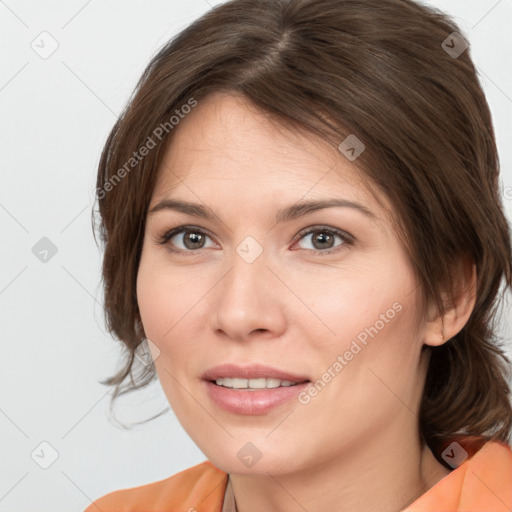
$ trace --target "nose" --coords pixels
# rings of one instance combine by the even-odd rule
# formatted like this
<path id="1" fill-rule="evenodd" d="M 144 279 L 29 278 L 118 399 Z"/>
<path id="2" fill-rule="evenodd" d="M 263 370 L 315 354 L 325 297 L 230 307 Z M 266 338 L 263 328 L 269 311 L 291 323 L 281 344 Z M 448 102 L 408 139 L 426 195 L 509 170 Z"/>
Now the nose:
<path id="1" fill-rule="evenodd" d="M 212 313 L 211 318 L 212 328 L 216 333 L 237 341 L 245 341 L 256 337 L 271 338 L 279 336 L 284 332 L 286 323 L 285 288 L 273 271 L 269 268 L 265 252 L 254 261 L 250 263 L 235 253 L 232 259 L 232 266 L 216 286 L 212 298 Z"/>

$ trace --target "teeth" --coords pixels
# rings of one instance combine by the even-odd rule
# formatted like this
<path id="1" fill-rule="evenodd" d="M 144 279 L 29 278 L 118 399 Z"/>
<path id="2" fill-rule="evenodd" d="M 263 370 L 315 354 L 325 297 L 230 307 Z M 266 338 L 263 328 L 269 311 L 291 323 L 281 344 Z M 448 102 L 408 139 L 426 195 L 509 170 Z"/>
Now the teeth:
<path id="1" fill-rule="evenodd" d="M 258 378 L 254 379 L 232 378 L 225 377 L 227 378 L 220 378 L 216 379 L 216 384 L 220 386 L 236 389 L 247 389 L 251 390 L 284 387 L 296 385 L 296 383 L 288 380 L 283 380 L 272 378 Z"/>

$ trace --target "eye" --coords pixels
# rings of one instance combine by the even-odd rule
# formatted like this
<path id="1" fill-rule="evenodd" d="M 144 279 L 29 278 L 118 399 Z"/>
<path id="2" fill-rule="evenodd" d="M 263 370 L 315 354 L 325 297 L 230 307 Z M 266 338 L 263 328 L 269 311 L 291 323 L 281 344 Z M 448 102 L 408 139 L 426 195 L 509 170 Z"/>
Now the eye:
<path id="1" fill-rule="evenodd" d="M 158 244 L 167 245 L 170 251 L 176 253 L 183 255 L 189 255 L 202 249 L 209 248 L 205 244 L 206 240 L 212 238 L 203 229 L 192 226 L 179 226 L 166 232 L 155 240 Z M 313 249 L 300 248 L 304 250 L 311 250 L 315 253 L 325 255 L 341 250 L 340 246 L 353 244 L 355 240 L 353 236 L 339 229 L 322 226 L 314 226 L 302 231 L 298 236 L 300 241 L 313 234 L 312 240 Z M 342 241 L 335 246 L 335 238 Z M 214 243 L 209 247 L 215 247 Z"/>
<path id="2" fill-rule="evenodd" d="M 311 241 L 313 246 L 312 251 L 318 254 L 329 254 L 341 250 L 340 246 L 347 245 L 352 245 L 354 242 L 354 237 L 345 232 L 335 228 L 330 228 L 323 226 L 316 226 L 303 231 L 299 235 L 301 241 L 312 235 Z M 334 246 L 336 236 L 341 242 Z"/>
<path id="3" fill-rule="evenodd" d="M 164 233 L 157 241 L 160 244 L 169 246 L 169 250 L 178 253 L 197 252 L 197 250 L 205 248 L 205 240 L 210 237 L 206 232 L 199 228 L 192 226 L 180 226 Z"/>

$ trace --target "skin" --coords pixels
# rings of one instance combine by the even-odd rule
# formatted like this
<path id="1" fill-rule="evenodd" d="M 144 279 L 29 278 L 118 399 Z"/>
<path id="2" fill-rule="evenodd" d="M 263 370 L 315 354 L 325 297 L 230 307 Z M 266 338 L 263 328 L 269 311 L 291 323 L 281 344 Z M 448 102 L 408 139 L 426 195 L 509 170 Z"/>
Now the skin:
<path id="1" fill-rule="evenodd" d="M 240 96 L 217 93 L 206 98 L 181 122 L 164 158 L 148 210 L 167 198 L 179 199 L 210 206 L 221 218 L 213 221 L 165 208 L 148 215 L 137 283 L 137 296 L 146 337 L 155 345 L 152 351 L 160 382 L 172 408 L 185 430 L 213 464 L 230 474 L 239 512 L 276 511 L 400 511 L 449 473 L 420 442 L 417 417 L 428 361 L 422 345 L 439 345 L 454 336 L 466 323 L 475 299 L 462 294 L 455 310 L 440 318 L 430 309 L 427 319 L 416 329 L 417 285 L 410 263 L 391 226 L 390 219 L 360 179 L 356 165 L 323 141 L 277 127 Z M 207 369 L 227 361 L 242 364 L 258 362 L 319 379 L 365 328 L 375 324 L 396 302 L 403 307 L 306 405 L 294 399 L 262 415 L 248 416 L 225 411 L 209 399 L 201 376 Z M 296 201 L 342 198 L 360 203 L 375 214 L 375 219 L 349 207 L 325 208 L 276 225 L 272 217 L 278 209 Z M 157 241 L 171 227 L 192 226 L 208 232 L 203 244 L 185 245 L 188 232 L 179 234 L 163 245 Z M 350 245 L 336 235 L 331 245 L 315 242 L 315 232 L 300 237 L 300 231 L 313 226 L 323 233 L 322 226 L 341 229 L 356 238 Z M 248 235 L 256 239 L 264 252 L 250 264 L 235 251 Z M 256 464 L 248 469 L 236 454 L 249 441 L 263 454 Z M 473 266 L 462 275 L 475 279 Z M 321 254 L 330 248 L 338 249 L 332 254 Z M 387 205 L 385 196 L 377 196 Z M 184 255 L 171 252 L 173 247 Z"/>

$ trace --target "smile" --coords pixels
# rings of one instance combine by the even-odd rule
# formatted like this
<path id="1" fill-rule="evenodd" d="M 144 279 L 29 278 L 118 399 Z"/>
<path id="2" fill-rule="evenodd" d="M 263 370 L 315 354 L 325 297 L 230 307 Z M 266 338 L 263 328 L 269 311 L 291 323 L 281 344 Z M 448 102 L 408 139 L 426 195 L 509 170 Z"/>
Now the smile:
<path id="1" fill-rule="evenodd" d="M 235 389 L 247 389 L 251 390 L 264 389 L 293 386 L 298 383 L 287 380 L 282 380 L 275 378 L 260 378 L 250 379 L 225 377 L 216 379 L 215 383 L 219 386 Z"/>

